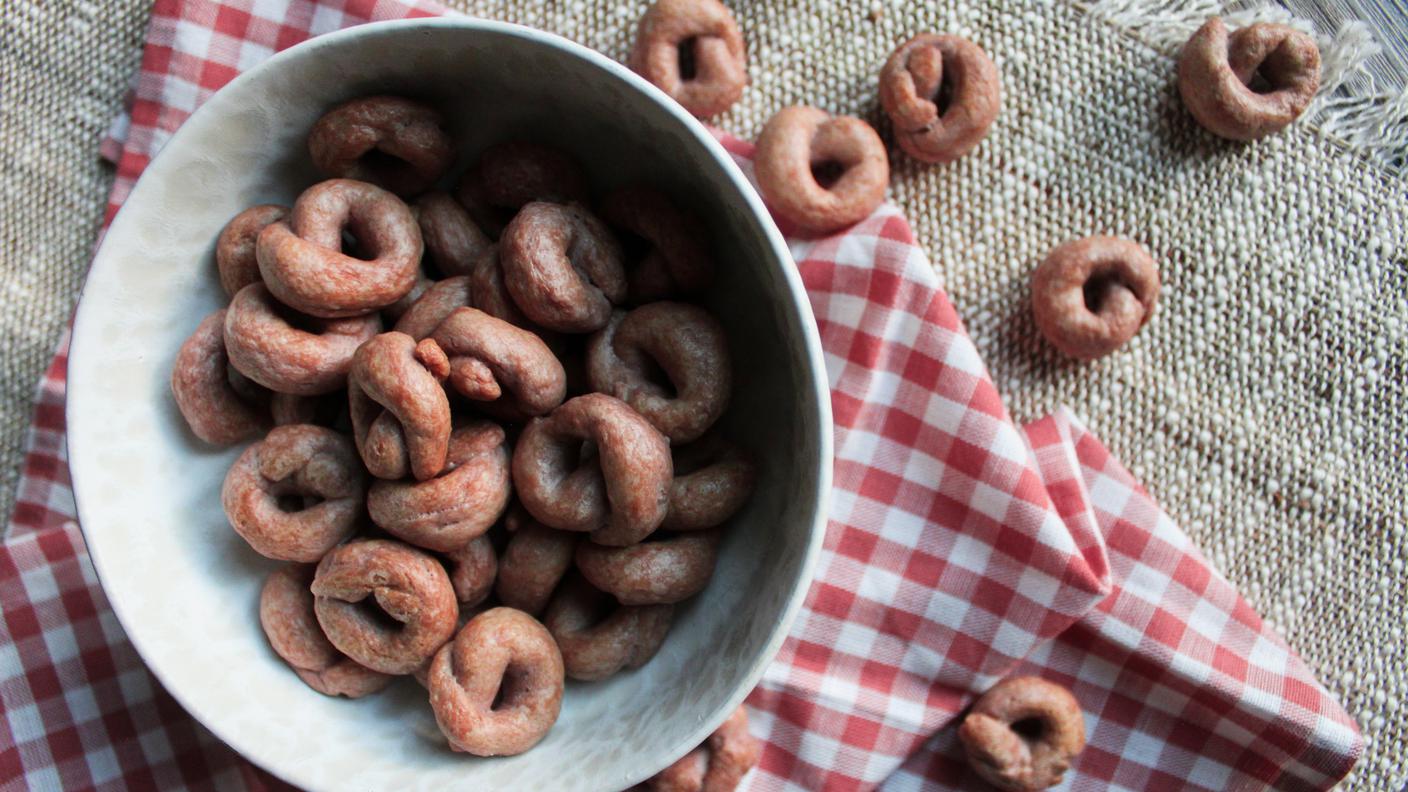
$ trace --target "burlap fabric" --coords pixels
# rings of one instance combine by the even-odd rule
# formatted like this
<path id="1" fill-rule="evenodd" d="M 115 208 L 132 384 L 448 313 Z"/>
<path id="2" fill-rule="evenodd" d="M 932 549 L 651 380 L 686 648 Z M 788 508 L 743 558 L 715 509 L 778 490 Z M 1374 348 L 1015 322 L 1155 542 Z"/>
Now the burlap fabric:
<path id="1" fill-rule="evenodd" d="M 1305 125 L 1258 145 L 1227 145 L 1199 131 L 1178 104 L 1166 41 L 1060 2 L 799 2 L 735 3 L 749 46 L 753 85 L 720 126 L 752 138 L 772 111 L 798 101 L 864 116 L 889 133 L 875 106 L 875 76 L 890 47 L 913 32 L 932 28 L 965 34 L 988 48 L 1004 77 L 1004 109 L 990 137 L 974 154 L 949 167 L 927 167 L 896 155 L 892 192 L 926 246 L 1015 416 L 1025 421 L 1063 402 L 1081 414 L 1335 693 L 1365 729 L 1368 751 L 1346 788 L 1398 792 L 1408 780 L 1407 526 L 1408 522 L 1408 264 L 1405 254 L 1408 185 L 1392 173 L 1393 155 L 1369 159 Z M 0 508 L 8 514 L 34 383 L 71 311 L 111 179 L 96 150 L 136 64 L 147 10 L 144 0 L 105 5 L 71 2 L 19 6 L 7 0 L 0 11 L 0 172 L 4 358 L 0 378 Z M 1141 239 L 1162 264 L 1164 291 L 1156 318 L 1125 350 L 1096 364 L 1068 364 L 1042 345 L 1029 316 L 1027 277 L 1047 250 L 1062 239 L 1096 231 Z M 624 57 L 643 4 L 596 0 L 549 4 L 514 0 L 449 5 L 558 32 L 619 58 Z"/>

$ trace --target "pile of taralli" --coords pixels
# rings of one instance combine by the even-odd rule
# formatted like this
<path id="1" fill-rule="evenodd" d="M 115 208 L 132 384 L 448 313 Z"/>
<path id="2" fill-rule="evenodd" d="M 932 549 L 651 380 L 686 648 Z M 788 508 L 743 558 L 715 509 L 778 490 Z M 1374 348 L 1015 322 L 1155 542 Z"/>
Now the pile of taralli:
<path id="1" fill-rule="evenodd" d="M 354 698 L 377 692 L 401 674 L 418 678 L 451 749 L 484 756 L 522 753 L 542 739 L 558 717 L 566 679 L 599 680 L 648 662 L 667 638 L 676 605 L 703 590 L 711 577 L 722 530 L 748 499 L 756 479 L 754 457 L 715 428 L 730 402 L 732 369 L 725 329 L 697 300 L 710 285 L 714 266 L 705 230 L 665 195 L 643 184 L 596 196 L 571 154 L 526 140 L 488 147 L 449 192 L 439 191 L 457 154 L 438 110 L 406 97 L 376 96 L 348 102 L 324 114 L 307 135 L 312 162 L 330 179 L 308 187 L 291 206 L 255 205 L 230 221 L 217 242 L 218 275 L 231 304 L 203 320 L 177 354 L 171 383 L 175 401 L 196 437 L 218 445 L 254 440 L 228 472 L 221 496 L 230 524 L 259 554 L 288 563 L 267 577 L 259 616 L 273 650 L 315 691 Z M 796 105 L 774 115 L 757 140 L 756 177 L 766 203 L 788 230 L 812 235 L 838 232 L 872 214 L 888 189 L 890 153 L 866 122 Z M 1213 18 L 1189 41 L 1178 64 L 1179 89 L 1197 121 L 1220 136 L 1244 141 L 1275 132 L 1302 113 L 1318 88 L 1319 54 L 1312 39 L 1285 26 L 1259 24 L 1232 33 Z M 953 162 L 980 144 L 1000 112 L 1002 81 L 983 49 L 959 36 L 921 34 L 899 45 L 880 72 L 879 97 L 901 151 L 927 163 Z M 1124 238 L 1091 236 L 1057 246 L 1032 276 L 1033 310 L 1039 331 L 1061 352 L 1083 360 L 1108 354 L 1131 338 L 1152 315 L 1159 290 L 1158 268 L 1143 247 Z M 1034 678 L 1015 678 L 986 691 L 957 731 L 976 772 L 1003 790 L 1033 790 L 1057 784 L 1086 739 L 1079 705 L 1066 688 Z M 749 82 L 743 39 L 730 12 L 715 0 L 659 0 L 641 20 L 630 66 L 701 118 L 725 111 Z M 732 790 L 762 752 L 740 707 L 708 742 L 648 782 L 658 790 Z"/>

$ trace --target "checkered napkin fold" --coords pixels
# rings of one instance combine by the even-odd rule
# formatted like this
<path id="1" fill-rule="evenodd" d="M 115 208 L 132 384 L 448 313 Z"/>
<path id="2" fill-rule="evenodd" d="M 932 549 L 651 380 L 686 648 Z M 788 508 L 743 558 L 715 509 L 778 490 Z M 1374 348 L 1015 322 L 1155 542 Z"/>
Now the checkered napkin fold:
<path id="1" fill-rule="evenodd" d="M 759 768 L 744 782 L 752 790 L 968 789 L 981 784 L 966 769 L 951 726 L 975 695 L 1009 674 L 1037 674 L 1071 688 L 1083 709 L 1090 744 L 1067 775 L 1068 789 L 1327 789 L 1348 772 L 1362 749 L 1357 727 L 1300 662 L 1078 419 L 1063 411 L 1021 428 L 1014 424 L 903 216 L 887 205 L 845 234 L 790 243 L 819 324 L 835 413 L 835 481 L 824 548 L 806 603 L 781 651 L 748 701 L 754 733 L 766 743 Z M 278 786 L 192 722 L 147 673 L 107 607 L 78 534 L 64 456 L 65 343 L 43 381 L 17 506 L 0 557 L 0 781 L 5 787 L 260 788 Z M 442 13 L 437 7 L 386 2 L 161 1 L 156 3 L 131 107 L 103 148 L 119 167 L 108 218 L 162 144 L 201 101 L 244 69 L 310 36 L 366 21 Z M 719 135 L 745 171 L 750 171 L 750 145 Z"/>

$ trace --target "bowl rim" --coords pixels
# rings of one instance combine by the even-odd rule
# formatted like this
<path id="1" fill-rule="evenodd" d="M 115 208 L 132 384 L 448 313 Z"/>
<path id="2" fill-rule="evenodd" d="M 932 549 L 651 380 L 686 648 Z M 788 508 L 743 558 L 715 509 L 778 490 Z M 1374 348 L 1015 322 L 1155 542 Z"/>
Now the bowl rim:
<path id="1" fill-rule="evenodd" d="M 731 155 L 706 127 L 660 89 L 608 56 L 556 34 L 514 23 L 448 15 L 435 17 L 370 22 L 316 36 L 277 53 L 240 74 L 201 104 L 178 128 L 144 170 L 143 176 L 160 170 L 166 152 L 203 119 L 220 113 L 232 90 L 295 57 L 392 29 L 454 28 L 513 37 L 561 50 L 644 94 L 677 121 L 702 145 L 755 217 L 782 271 L 783 280 L 798 314 L 816 407 L 812 419 L 818 426 L 816 481 L 817 502 L 801 569 L 787 597 L 781 617 L 741 684 L 716 713 L 700 722 L 692 732 L 669 752 L 673 762 L 705 740 L 757 685 L 789 633 L 813 581 L 827 528 L 833 469 L 833 421 L 824 354 L 810 301 L 789 249 L 761 199 Z M 196 706 L 184 691 L 173 686 L 139 631 L 131 629 L 135 618 L 118 599 L 109 597 L 109 605 L 127 637 L 149 671 L 186 712 L 233 750 L 279 779 L 309 789 L 317 788 L 313 779 L 300 776 L 299 766 L 272 766 L 243 731 L 223 727 L 217 714 Z M 105 339 L 92 325 L 88 286 L 97 268 L 120 266 L 110 253 L 111 232 L 132 223 L 129 207 L 139 205 L 153 180 L 140 177 L 110 224 L 94 254 L 75 309 L 68 360 L 68 387 L 83 380 L 83 362 L 101 353 Z M 73 430 L 84 425 L 70 390 L 65 396 L 66 447 L 77 520 L 99 583 L 107 594 L 106 578 L 116 573 L 92 538 L 84 516 L 94 514 L 82 493 L 89 458 L 81 433 Z M 632 781 L 636 784 L 669 764 L 665 764 Z"/>

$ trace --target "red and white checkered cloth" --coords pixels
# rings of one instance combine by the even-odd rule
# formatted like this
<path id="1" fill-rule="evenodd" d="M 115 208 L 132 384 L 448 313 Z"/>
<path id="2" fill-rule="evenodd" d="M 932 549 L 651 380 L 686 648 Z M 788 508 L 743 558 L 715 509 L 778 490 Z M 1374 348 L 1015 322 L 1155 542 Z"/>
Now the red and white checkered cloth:
<path id="1" fill-rule="evenodd" d="M 1012 420 L 903 217 L 888 206 L 843 235 L 791 245 L 820 326 L 836 419 L 836 467 L 831 519 L 815 581 L 790 636 L 749 701 L 754 732 L 766 741 L 760 767 L 744 785 L 751 790 L 964 789 L 980 786 L 961 760 L 951 725 L 974 695 L 1009 673 L 1038 674 L 1071 687 L 1085 712 L 1090 744 L 1068 775 L 1066 789 L 1326 790 L 1349 771 L 1362 749 L 1357 727 L 1300 662 L 1094 437 L 1065 411 L 1021 428 Z M 93 574 L 76 524 L 64 453 L 65 339 L 42 384 L 17 507 L 0 553 L 0 778 L 4 788 L 278 788 L 279 782 L 256 770 L 191 720 L 148 674 L 112 615 Z M 164 141 L 201 102 L 240 71 L 312 35 L 371 20 L 441 12 L 427 3 L 161 0 L 156 4 L 131 108 L 103 149 L 119 165 L 109 219 Z M 752 147 L 720 135 L 746 171 Z"/>

